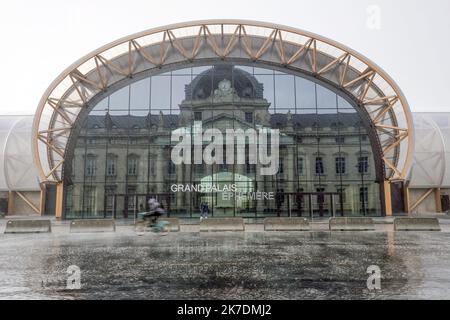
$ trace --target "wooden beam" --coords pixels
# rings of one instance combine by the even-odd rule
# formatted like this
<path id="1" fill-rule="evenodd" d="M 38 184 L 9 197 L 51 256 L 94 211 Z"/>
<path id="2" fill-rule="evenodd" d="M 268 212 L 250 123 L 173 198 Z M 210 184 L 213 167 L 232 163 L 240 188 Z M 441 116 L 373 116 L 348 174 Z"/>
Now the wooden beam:
<path id="1" fill-rule="evenodd" d="M 33 209 L 36 213 L 41 214 L 40 209 L 29 200 L 25 195 L 18 191 L 16 191 L 16 193 L 29 207 Z"/>
<path id="2" fill-rule="evenodd" d="M 272 32 L 262 45 L 260 49 L 258 51 L 255 56 L 256 59 L 259 59 L 268 49 L 269 48 L 272 41 L 276 39 L 276 35 L 275 33 L 279 31 L 275 29 Z M 279 36 L 279 40 L 280 42 L 278 48 L 277 46 L 278 53 L 283 64 L 284 62 L 285 64 L 284 51 L 284 47 L 282 42 L 281 33 Z M 274 34 L 275 34 L 275 38 L 273 39 Z"/>
<path id="3" fill-rule="evenodd" d="M 436 188 L 435 191 L 435 196 L 436 212 L 438 213 L 442 213 L 442 207 L 441 194 L 441 190 L 440 188 Z"/>
<path id="4" fill-rule="evenodd" d="M 228 56 L 229 54 L 235 46 L 237 42 L 238 37 L 240 30 L 240 26 L 237 26 L 229 41 L 227 46 L 226 47 L 224 51 L 224 56 Z"/>
<path id="5" fill-rule="evenodd" d="M 13 191 L 9 191 L 8 194 L 8 210 L 7 215 L 14 215 L 15 213 L 14 197 L 14 193 Z"/>
<path id="6" fill-rule="evenodd" d="M 57 219 L 61 219 L 63 215 L 63 196 L 64 186 L 62 182 L 59 182 L 56 187 L 56 197 L 55 212 L 55 216 Z"/>
<path id="7" fill-rule="evenodd" d="M 63 108 L 56 103 L 50 99 L 49 98 L 48 103 L 55 111 L 57 113 L 71 126 L 73 126 L 73 122 L 72 121 L 67 114 Z"/>
<path id="8" fill-rule="evenodd" d="M 336 65 L 336 66 L 343 62 L 349 55 L 348 53 L 344 53 L 344 54 L 338 57 L 325 66 L 316 73 L 319 75 L 320 75 L 328 71 Z"/>
<path id="9" fill-rule="evenodd" d="M 72 76 L 80 81 L 84 82 L 90 85 L 96 89 L 100 91 L 104 90 L 106 88 L 101 85 L 103 84 L 99 84 L 89 79 L 83 75 L 77 70 L 76 70 L 72 72 L 71 75 Z"/>
<path id="10" fill-rule="evenodd" d="M 306 51 L 307 53 L 314 39 L 310 38 L 305 44 L 301 46 L 293 56 L 288 60 L 287 64 L 289 65 L 293 63 L 299 59 Z"/>
<path id="11" fill-rule="evenodd" d="M 64 132 L 69 131 L 73 128 L 71 127 L 64 127 L 62 128 L 55 128 L 47 130 L 39 131 L 39 135 L 51 133 L 63 131 Z"/>
<path id="12" fill-rule="evenodd" d="M 408 129 L 406 128 L 402 128 L 394 126 L 388 125 L 378 124 L 374 125 L 378 128 L 390 129 L 394 130 L 403 131 L 408 131 Z"/>
<path id="13" fill-rule="evenodd" d="M 197 55 L 201 47 L 201 41 L 203 29 L 203 24 L 201 27 L 200 25 L 199 31 L 196 37 L 195 44 L 194 44 L 191 56 L 191 60 L 193 60 Z"/>
<path id="14" fill-rule="evenodd" d="M 385 208 L 386 216 L 391 216 L 393 215 L 392 204 L 391 187 L 391 185 L 390 181 L 384 181 L 384 188 Z"/>
<path id="15" fill-rule="evenodd" d="M 39 206 L 40 211 L 40 215 L 43 216 L 45 214 L 46 196 L 46 186 L 45 184 L 41 184 L 40 187 L 41 191 L 40 192 L 40 208 Z"/>
<path id="16" fill-rule="evenodd" d="M 406 213 L 410 214 L 411 213 L 410 204 L 410 191 L 409 187 L 405 187 L 404 190 L 404 197 L 405 209 Z"/>
<path id="17" fill-rule="evenodd" d="M 46 145 L 51 149 L 57 153 L 63 158 L 64 158 L 64 151 L 61 149 L 59 149 L 57 148 L 47 141 L 46 142 L 46 137 L 40 135 L 39 134 L 38 139 Z"/>
<path id="18" fill-rule="evenodd" d="M 340 86 L 342 87 L 344 85 L 345 79 L 346 78 L 350 63 L 351 59 L 352 56 L 350 55 L 345 59 L 348 61 L 346 61 L 344 69 L 341 75 L 340 82 Z"/>
<path id="19" fill-rule="evenodd" d="M 241 33 L 242 41 L 244 48 L 251 60 L 255 61 L 256 59 L 254 54 L 253 53 L 252 47 L 250 43 L 248 43 L 248 38 L 245 27 L 242 24 L 241 27 Z"/>
<path id="20" fill-rule="evenodd" d="M 389 152 L 394 148 L 398 146 L 401 142 L 409 136 L 406 132 L 405 134 L 399 136 L 399 137 L 395 142 L 391 144 L 383 150 L 383 154 L 385 154 L 385 155 Z"/>
<path id="21" fill-rule="evenodd" d="M 187 51 L 183 46 L 178 40 L 171 30 L 168 33 L 169 40 L 174 48 L 176 48 L 181 54 L 185 59 L 190 60 L 191 58 Z"/>
<path id="22" fill-rule="evenodd" d="M 60 168 L 61 166 L 64 162 L 66 160 L 62 159 L 47 175 L 46 176 L 47 180 L 51 175 L 53 175 L 56 170 L 58 170 L 59 166 Z M 56 178 L 55 175 L 54 177 Z"/>
<path id="23" fill-rule="evenodd" d="M 360 101 L 364 101 L 365 97 L 366 97 L 369 90 L 373 83 L 373 81 L 376 75 L 375 71 L 372 75 L 371 77 L 370 75 L 369 81 L 366 85 L 365 88 L 361 94 L 359 98 Z"/>
<path id="24" fill-rule="evenodd" d="M 346 88 L 351 86 L 358 82 L 367 78 L 371 76 L 376 72 L 372 70 L 369 70 L 358 77 L 354 79 L 349 82 L 344 84 L 343 87 Z"/>
<path id="25" fill-rule="evenodd" d="M 120 74 L 125 77 L 129 76 L 128 75 L 128 72 L 124 72 L 121 68 L 115 65 L 109 60 L 105 58 L 99 54 L 97 57 L 101 63 L 104 67 L 114 71 Z"/>
<path id="26" fill-rule="evenodd" d="M 80 89 L 78 85 L 79 79 L 77 82 L 75 78 L 71 73 L 69 76 L 73 84 L 73 86 L 78 94 L 80 98 L 83 102 L 83 104 L 86 104 L 87 100 L 87 98 Z"/>
<path id="27" fill-rule="evenodd" d="M 398 98 L 396 97 L 391 100 L 387 100 L 389 101 L 389 105 L 382 109 L 373 120 L 374 123 L 378 123 L 381 119 L 388 111 L 392 109 L 398 100 Z"/>
<path id="28" fill-rule="evenodd" d="M 398 176 L 399 177 L 401 178 L 401 172 L 397 169 L 395 165 L 390 162 L 392 161 L 390 161 L 385 157 L 383 157 L 383 159 L 386 165 L 392 169 Z"/>
<path id="29" fill-rule="evenodd" d="M 411 212 L 415 210 L 428 196 L 432 193 L 434 189 L 432 188 L 428 190 L 424 193 L 424 194 L 420 196 L 418 200 L 410 207 Z"/>
<path id="30" fill-rule="evenodd" d="M 396 96 L 387 96 L 383 97 L 380 97 L 372 99 L 365 100 L 363 103 L 366 105 L 381 105 L 386 103 L 386 101 L 389 101 L 396 98 L 398 99 L 398 97 Z"/>
<path id="31" fill-rule="evenodd" d="M 149 53 L 144 52 L 144 51 L 140 45 L 140 44 L 133 40 L 132 43 L 132 44 L 142 57 L 147 61 L 152 64 L 157 66 L 159 64 L 153 56 Z"/>

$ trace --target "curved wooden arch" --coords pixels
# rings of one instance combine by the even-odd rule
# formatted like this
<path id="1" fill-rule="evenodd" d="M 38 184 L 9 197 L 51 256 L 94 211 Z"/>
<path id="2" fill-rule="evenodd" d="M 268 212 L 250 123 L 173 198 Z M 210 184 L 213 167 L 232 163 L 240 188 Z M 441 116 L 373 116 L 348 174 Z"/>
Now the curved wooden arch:
<path id="1" fill-rule="evenodd" d="M 68 140 L 82 110 L 88 106 L 91 99 L 123 80 L 152 69 L 157 70 L 169 65 L 175 66 L 200 61 L 245 60 L 251 62 L 260 62 L 307 74 L 331 84 L 354 98 L 358 106 L 365 109 L 377 133 L 385 166 L 386 180 L 404 180 L 408 175 L 414 150 L 414 133 L 411 113 L 406 98 L 391 77 L 373 62 L 349 48 L 332 40 L 304 31 L 284 26 L 260 22 L 239 20 L 208 20 L 175 24 L 149 30 L 120 39 L 89 54 L 66 69 L 48 88 L 40 101 L 33 124 L 33 150 L 35 162 L 42 182 L 61 182 Z"/>

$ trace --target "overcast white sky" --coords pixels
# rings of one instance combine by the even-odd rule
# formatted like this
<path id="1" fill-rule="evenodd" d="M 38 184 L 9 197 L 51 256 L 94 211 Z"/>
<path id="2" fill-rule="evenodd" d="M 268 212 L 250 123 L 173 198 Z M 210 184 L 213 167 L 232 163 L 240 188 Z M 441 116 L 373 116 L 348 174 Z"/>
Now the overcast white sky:
<path id="1" fill-rule="evenodd" d="M 404 91 L 413 111 L 450 111 L 450 0 L 258 0 L 224 0 L 220 1 L 172 0 L 145 1 L 141 0 L 79 0 L 75 1 L 49 0 L 30 1 L 18 0 L 5 0 L 0 3 L 0 38 L 2 42 L 0 56 L 0 114 L 33 114 L 42 95 L 51 82 L 67 67 L 79 58 L 105 44 L 124 36 L 150 28 L 177 22 L 202 19 L 231 18 L 257 20 L 278 23 L 307 30 L 336 40 L 358 51 L 374 61 L 389 73 Z M 367 27 L 368 14 L 366 9 L 371 5 L 378 5 L 381 10 L 381 22 L 379 30 Z"/>

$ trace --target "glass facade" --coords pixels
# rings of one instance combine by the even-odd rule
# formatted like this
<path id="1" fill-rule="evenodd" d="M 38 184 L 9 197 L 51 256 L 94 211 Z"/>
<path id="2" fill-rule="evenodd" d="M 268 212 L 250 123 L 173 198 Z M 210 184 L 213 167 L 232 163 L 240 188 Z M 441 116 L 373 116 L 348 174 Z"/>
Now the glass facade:
<path id="1" fill-rule="evenodd" d="M 157 197 L 170 215 L 175 217 L 198 218 L 200 214 L 200 202 L 208 202 L 211 216 L 240 216 L 248 218 L 274 216 L 342 216 L 381 215 L 380 187 L 376 180 L 374 157 L 367 131 L 354 107 L 334 92 L 305 78 L 266 68 L 221 64 L 217 65 L 181 69 L 149 77 L 131 84 L 111 94 L 95 106 L 82 124 L 75 145 L 73 158 L 65 166 L 65 218 L 133 218 L 139 212 L 145 211 L 149 197 Z M 257 165 L 249 162 L 250 142 L 246 142 L 246 164 L 212 164 L 199 163 L 175 165 L 171 160 L 171 153 L 175 143 L 171 142 L 171 134 L 180 130 L 195 132 L 201 122 L 203 130 L 214 128 L 219 130 L 261 128 L 280 129 L 280 155 L 278 173 L 270 176 L 261 175 Z M 261 199 L 233 195 L 223 191 L 227 185 L 234 185 L 238 193 L 246 194 L 258 192 L 272 193 L 273 197 Z M 218 186 L 220 191 L 203 192 L 192 190 L 174 190 L 173 186 L 193 186 L 197 185 Z"/>

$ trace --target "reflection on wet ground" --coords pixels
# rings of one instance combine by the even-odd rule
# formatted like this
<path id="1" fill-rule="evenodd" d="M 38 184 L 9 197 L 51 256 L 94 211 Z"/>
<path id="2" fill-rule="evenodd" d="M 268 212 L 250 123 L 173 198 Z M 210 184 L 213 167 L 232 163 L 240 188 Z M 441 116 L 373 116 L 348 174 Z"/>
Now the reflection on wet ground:
<path id="1" fill-rule="evenodd" d="M 120 232 L 113 234 L 83 234 L 0 235 L 0 299 L 233 299 L 383 299 L 418 298 L 450 299 L 450 233 L 412 232 L 408 233 L 372 232 L 331 233 L 326 231 L 301 233 L 224 233 L 211 234 L 189 233 L 173 233 L 163 237 L 151 234 L 138 237 L 132 232 Z M 382 271 L 381 290 L 374 292 L 367 289 L 367 268 L 372 265 L 378 265 Z M 72 265 L 80 266 L 82 289 L 73 291 L 66 289 L 67 268 Z"/>

